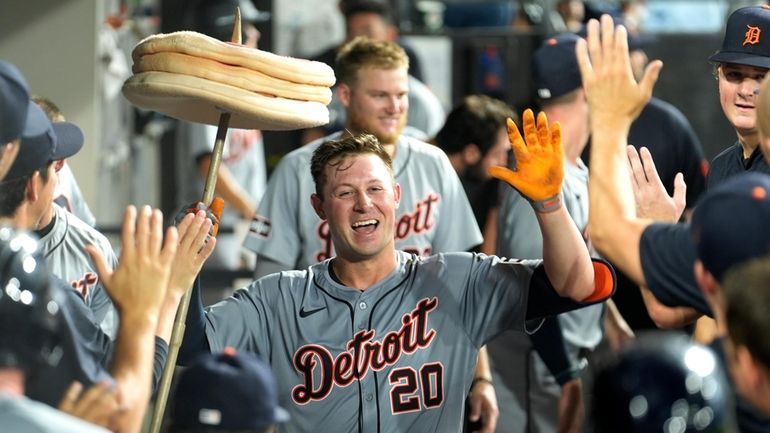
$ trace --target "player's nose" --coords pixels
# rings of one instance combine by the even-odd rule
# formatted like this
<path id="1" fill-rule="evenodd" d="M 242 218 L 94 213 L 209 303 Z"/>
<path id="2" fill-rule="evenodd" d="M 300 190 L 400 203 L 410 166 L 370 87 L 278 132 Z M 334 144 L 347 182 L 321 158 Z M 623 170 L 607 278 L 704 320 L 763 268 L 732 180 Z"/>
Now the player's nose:
<path id="1" fill-rule="evenodd" d="M 355 210 L 365 210 L 369 209 L 372 205 L 372 201 L 368 194 L 364 191 L 360 191 L 356 194 L 355 203 Z"/>

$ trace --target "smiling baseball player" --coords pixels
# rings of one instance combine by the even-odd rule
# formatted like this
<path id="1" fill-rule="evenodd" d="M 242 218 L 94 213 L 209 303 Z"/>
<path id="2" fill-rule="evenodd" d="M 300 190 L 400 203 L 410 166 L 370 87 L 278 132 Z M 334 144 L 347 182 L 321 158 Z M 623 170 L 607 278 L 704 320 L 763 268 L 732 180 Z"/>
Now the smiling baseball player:
<path id="1" fill-rule="evenodd" d="M 202 350 L 218 351 L 227 346 L 257 353 L 270 362 L 278 380 L 280 404 L 290 412 L 291 421 L 279 427 L 279 431 L 380 432 L 461 432 L 462 410 L 479 347 L 507 328 L 524 330 L 524 320 L 540 313 L 562 311 L 605 299 L 613 289 L 612 269 L 602 261 L 592 265 L 584 241 L 559 201 L 563 168 L 559 127 L 549 131 L 544 114 L 536 127 L 531 110 L 523 117 L 528 147 L 511 122 L 513 146 L 521 165 L 516 173 L 498 166 L 492 174 L 510 183 L 531 199 L 544 235 L 544 261 L 523 262 L 464 252 L 421 257 L 395 249 L 396 211 L 403 190 L 394 180 L 390 156 L 373 136 L 366 134 L 324 143 L 314 152 L 310 167 L 317 187 L 310 201 L 319 217 L 327 221 L 337 256 L 299 271 L 287 271 L 262 278 L 204 312 L 199 296 L 191 304 L 181 361 Z"/>

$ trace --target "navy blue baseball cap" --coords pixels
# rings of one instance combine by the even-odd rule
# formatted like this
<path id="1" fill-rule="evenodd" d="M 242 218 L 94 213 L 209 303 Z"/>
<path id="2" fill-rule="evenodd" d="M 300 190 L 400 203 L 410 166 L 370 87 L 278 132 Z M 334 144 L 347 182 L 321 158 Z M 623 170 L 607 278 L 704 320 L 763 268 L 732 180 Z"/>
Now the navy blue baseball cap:
<path id="1" fill-rule="evenodd" d="M 21 136 L 25 126 L 28 115 L 29 107 L 31 104 L 28 84 L 18 69 L 13 65 L 7 62 L 0 60 L 0 146 L 17 139 Z"/>
<path id="2" fill-rule="evenodd" d="M 770 231 L 767 226 L 770 219 L 770 176 L 762 173 L 745 173 L 731 178 L 713 189 L 709 190 L 698 203 L 693 213 L 691 224 L 691 231 L 698 258 L 706 268 L 719 282 L 730 267 L 770 254 Z"/>
<path id="3" fill-rule="evenodd" d="M 19 178 L 30 174 L 44 167 L 50 162 L 65 159 L 75 154 L 82 148 L 84 141 L 84 135 L 78 126 L 70 122 L 61 122 L 51 123 L 41 108 L 30 100 L 29 107 L 24 129 L 21 136 L 21 143 L 17 157 L 5 177 L 5 181 Z"/>
<path id="4" fill-rule="evenodd" d="M 172 415 L 172 423 L 175 429 L 228 431 L 261 430 L 270 425 L 287 421 L 289 417 L 288 413 L 279 406 L 276 380 L 269 366 L 254 355 L 247 353 L 237 353 L 229 348 L 220 354 L 204 354 L 196 358 L 181 374 L 176 389 Z"/>
<path id="5" fill-rule="evenodd" d="M 548 39 L 533 53 L 532 70 L 537 97 L 542 100 L 551 100 L 582 87 L 582 81 L 575 51 L 575 46 L 580 37 L 571 33 L 564 33 Z"/>
<path id="6" fill-rule="evenodd" d="M 709 57 L 711 62 L 740 64 L 770 69 L 770 7 L 766 5 L 745 7 L 735 10 L 728 19 L 722 46 L 719 52 Z"/>

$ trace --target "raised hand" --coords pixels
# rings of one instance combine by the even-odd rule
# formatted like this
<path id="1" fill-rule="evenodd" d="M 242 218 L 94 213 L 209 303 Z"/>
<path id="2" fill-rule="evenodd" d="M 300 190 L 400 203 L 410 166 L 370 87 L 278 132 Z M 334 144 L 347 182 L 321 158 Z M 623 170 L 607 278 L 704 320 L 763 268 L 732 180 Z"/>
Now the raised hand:
<path id="1" fill-rule="evenodd" d="M 637 217 L 670 222 L 675 222 L 679 220 L 686 206 L 686 186 L 682 173 L 677 174 L 674 181 L 674 191 L 673 196 L 669 196 L 658 174 L 651 154 L 647 148 L 643 147 L 637 152 L 636 148 L 629 145 L 627 149 L 629 165 L 636 206 Z"/>
<path id="2" fill-rule="evenodd" d="M 576 46 L 576 53 L 584 87 L 591 112 L 591 121 L 593 125 L 601 125 L 608 128 L 628 128 L 641 111 L 652 95 L 652 90 L 662 67 L 662 62 L 655 60 L 648 64 L 639 83 L 635 82 L 629 56 L 626 29 L 621 26 L 615 27 L 612 18 L 608 15 L 603 15 L 600 22 L 596 20 L 590 20 L 587 26 L 587 41 L 579 40 Z"/>
<path id="3" fill-rule="evenodd" d="M 516 189 L 531 202 L 537 211 L 546 212 L 560 208 L 560 195 L 564 172 L 564 154 L 562 144 L 560 124 L 556 122 L 549 126 L 546 114 L 540 111 L 536 123 L 533 111 L 528 108 L 523 115 L 523 130 L 526 143 L 514 122 L 510 118 L 507 123 L 509 139 L 516 161 L 516 171 L 504 167 L 496 166 L 489 169 L 490 175 L 507 183 Z"/>
<path id="4" fill-rule="evenodd" d="M 208 235 L 212 227 L 212 222 L 206 211 L 200 210 L 195 213 L 189 213 L 184 216 L 177 226 L 179 234 L 179 243 L 172 267 L 169 283 L 169 290 L 172 297 L 180 298 L 192 285 L 193 281 L 200 271 L 205 261 L 213 252 L 217 239 Z"/>
<path id="5" fill-rule="evenodd" d="M 92 258 L 100 278 L 121 315 L 121 321 L 131 318 L 149 319 L 153 322 L 157 320 L 159 312 L 165 298 L 173 260 L 177 249 L 177 231 L 175 227 L 169 227 L 164 240 L 162 213 L 158 210 L 153 210 L 148 206 L 143 207 L 138 216 L 135 206 L 128 206 L 124 214 L 124 221 L 122 229 L 122 247 L 118 267 L 112 271 L 100 251 L 92 246 L 85 247 Z M 154 323 L 147 323 L 154 327 Z"/>

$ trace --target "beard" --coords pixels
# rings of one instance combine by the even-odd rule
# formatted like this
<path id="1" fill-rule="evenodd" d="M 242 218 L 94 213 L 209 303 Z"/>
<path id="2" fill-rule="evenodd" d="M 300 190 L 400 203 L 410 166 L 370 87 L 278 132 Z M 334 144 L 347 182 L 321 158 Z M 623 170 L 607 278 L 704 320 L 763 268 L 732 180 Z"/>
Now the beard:
<path id="1" fill-rule="evenodd" d="M 366 133 L 374 135 L 379 140 L 380 144 L 395 144 L 397 141 L 407 123 L 407 113 L 403 113 L 398 120 L 397 127 L 391 132 L 378 131 L 376 127 L 363 116 L 359 116 L 356 110 L 351 110 L 347 112 L 348 119 L 347 122 L 347 128 L 354 134 Z"/>

